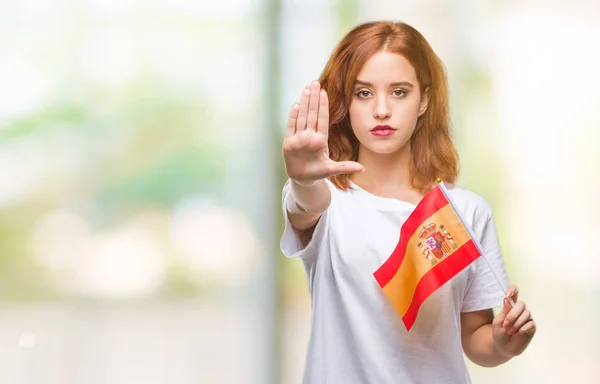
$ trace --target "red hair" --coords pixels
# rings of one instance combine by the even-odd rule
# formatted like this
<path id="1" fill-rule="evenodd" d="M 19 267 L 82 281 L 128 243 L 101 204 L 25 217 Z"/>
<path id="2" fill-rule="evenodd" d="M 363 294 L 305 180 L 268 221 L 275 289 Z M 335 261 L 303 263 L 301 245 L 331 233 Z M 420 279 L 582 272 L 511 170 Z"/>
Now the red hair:
<path id="1" fill-rule="evenodd" d="M 418 118 L 416 128 L 410 140 L 412 156 L 410 166 L 412 186 L 423 193 L 428 192 L 438 177 L 449 184 L 454 184 L 458 175 L 458 154 L 450 136 L 447 81 L 443 64 L 424 37 L 414 28 L 404 23 L 384 22 L 371 22 L 357 26 L 345 36 L 334 50 L 319 79 L 322 88 L 326 90 L 329 99 L 330 121 L 328 144 L 331 159 L 335 161 L 358 160 L 359 143 L 351 128 L 348 110 L 352 100 L 354 83 L 365 62 L 377 52 L 384 51 L 399 54 L 406 58 L 415 69 L 422 97 L 427 93 L 429 97 L 427 110 Z M 340 174 L 330 179 L 339 189 L 350 189 L 349 174 Z"/>

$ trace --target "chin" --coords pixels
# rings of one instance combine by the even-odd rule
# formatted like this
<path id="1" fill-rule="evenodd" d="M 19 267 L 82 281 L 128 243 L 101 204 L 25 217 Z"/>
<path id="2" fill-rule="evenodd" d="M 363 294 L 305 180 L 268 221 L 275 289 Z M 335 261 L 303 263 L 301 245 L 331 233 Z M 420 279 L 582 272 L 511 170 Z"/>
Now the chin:
<path id="1" fill-rule="evenodd" d="M 393 154 L 398 152 L 404 148 L 407 144 L 402 145 L 398 143 L 378 143 L 374 145 L 373 144 L 369 145 L 363 145 L 367 150 L 373 153 L 378 154 L 384 155 Z"/>

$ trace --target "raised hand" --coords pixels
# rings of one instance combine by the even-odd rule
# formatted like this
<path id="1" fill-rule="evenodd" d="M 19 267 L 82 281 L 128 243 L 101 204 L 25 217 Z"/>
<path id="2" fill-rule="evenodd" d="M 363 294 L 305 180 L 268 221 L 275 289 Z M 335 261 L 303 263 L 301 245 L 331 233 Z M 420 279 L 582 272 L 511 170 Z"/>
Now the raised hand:
<path id="1" fill-rule="evenodd" d="M 283 154 L 287 173 L 290 179 L 303 186 L 310 186 L 319 180 L 339 174 L 364 171 L 364 167 L 359 163 L 350 161 L 336 162 L 329 158 L 328 142 L 329 120 L 329 106 L 327 93 L 320 88 L 320 84 L 316 81 L 302 91 L 300 103 L 293 106 L 290 113 L 285 137 L 283 143 Z"/>

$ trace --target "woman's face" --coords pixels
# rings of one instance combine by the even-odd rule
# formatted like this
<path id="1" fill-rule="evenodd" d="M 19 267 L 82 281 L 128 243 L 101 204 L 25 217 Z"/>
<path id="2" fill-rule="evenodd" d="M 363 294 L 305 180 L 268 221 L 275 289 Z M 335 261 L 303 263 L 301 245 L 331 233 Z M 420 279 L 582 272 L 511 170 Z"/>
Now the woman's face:
<path id="1" fill-rule="evenodd" d="M 349 109 L 349 115 L 352 128 L 360 144 L 360 151 L 366 150 L 380 154 L 390 154 L 406 148 L 415 129 L 418 117 L 425 112 L 427 105 L 426 97 L 422 101 L 419 85 L 414 68 L 407 59 L 400 55 L 384 51 L 380 51 L 368 59 L 359 73 L 354 85 L 352 100 Z"/>

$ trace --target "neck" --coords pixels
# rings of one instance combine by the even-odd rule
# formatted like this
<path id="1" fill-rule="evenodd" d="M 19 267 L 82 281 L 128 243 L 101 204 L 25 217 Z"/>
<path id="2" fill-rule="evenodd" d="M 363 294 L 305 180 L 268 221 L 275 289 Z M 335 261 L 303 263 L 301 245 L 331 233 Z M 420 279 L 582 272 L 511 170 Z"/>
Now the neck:
<path id="1" fill-rule="evenodd" d="M 365 171 L 353 175 L 352 180 L 358 184 L 371 187 L 373 189 L 387 191 L 396 190 L 412 190 L 410 168 L 411 152 L 409 146 L 390 154 L 381 154 L 375 153 L 362 146 L 359 149 L 358 162 L 365 166 Z"/>

